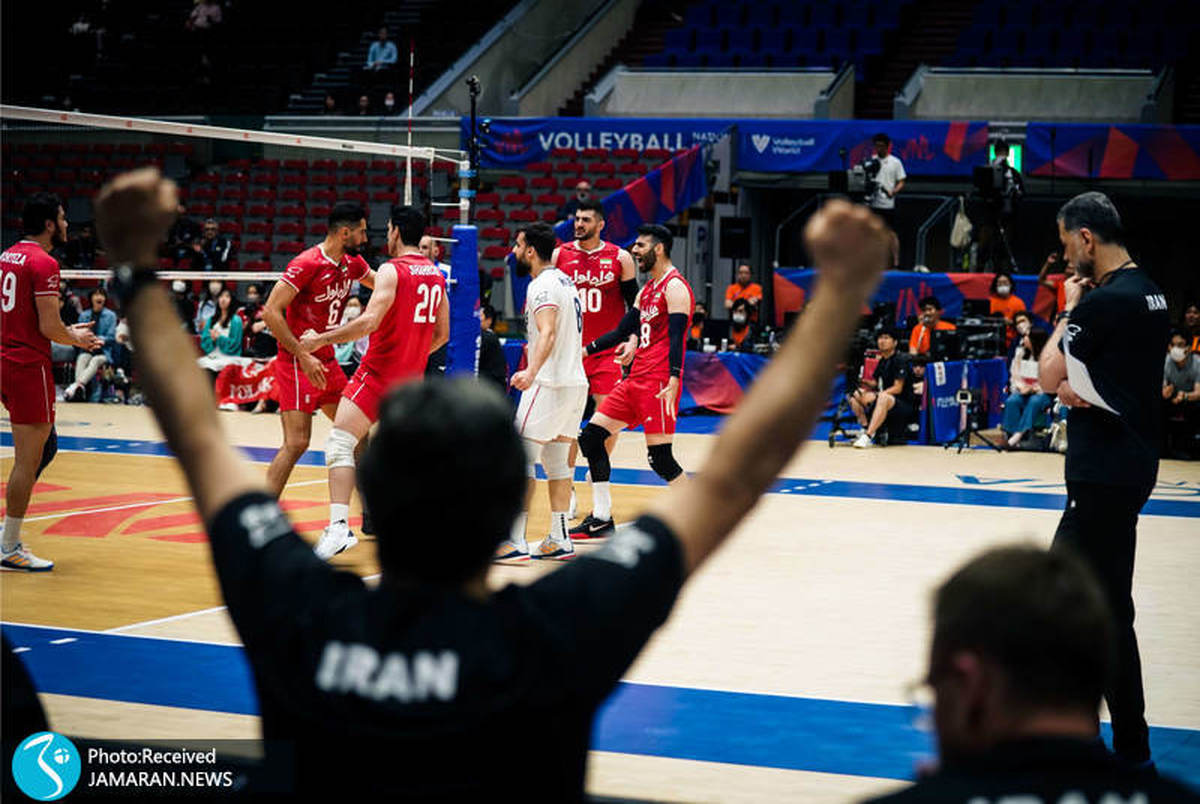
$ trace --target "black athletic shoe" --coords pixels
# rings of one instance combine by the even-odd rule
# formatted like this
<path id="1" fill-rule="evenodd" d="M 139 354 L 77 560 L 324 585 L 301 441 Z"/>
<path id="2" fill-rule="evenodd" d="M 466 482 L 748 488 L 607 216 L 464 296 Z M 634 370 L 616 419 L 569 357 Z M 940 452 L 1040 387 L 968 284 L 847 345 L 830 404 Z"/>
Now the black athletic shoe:
<path id="1" fill-rule="evenodd" d="M 371 516 L 368 509 L 365 506 L 362 511 L 362 519 L 360 527 L 360 532 L 365 535 L 370 535 L 374 536 L 376 533 Z"/>
<path id="2" fill-rule="evenodd" d="M 589 514 L 579 525 L 569 530 L 569 536 L 574 541 L 596 541 L 605 539 L 613 534 L 615 530 L 615 524 L 613 519 L 601 520 Z"/>

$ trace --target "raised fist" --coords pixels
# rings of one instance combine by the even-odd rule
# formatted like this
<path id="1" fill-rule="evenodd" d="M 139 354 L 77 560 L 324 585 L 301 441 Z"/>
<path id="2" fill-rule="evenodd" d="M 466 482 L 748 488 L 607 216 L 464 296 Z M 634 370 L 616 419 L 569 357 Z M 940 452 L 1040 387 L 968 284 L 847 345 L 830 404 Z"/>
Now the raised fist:
<path id="1" fill-rule="evenodd" d="M 111 261 L 117 264 L 131 264 L 136 268 L 151 269 L 157 266 L 158 249 L 177 213 L 178 195 L 175 182 L 164 178 L 156 168 L 144 168 L 119 175 L 101 188 L 95 200 L 96 225 L 102 243 L 107 251 Z"/>
<path id="2" fill-rule="evenodd" d="M 844 287 L 856 288 L 877 283 L 883 271 L 891 262 L 889 232 L 882 220 L 865 207 L 840 200 L 828 201 L 809 221 L 804 232 L 806 248 L 820 274 L 822 282 L 831 282 Z"/>

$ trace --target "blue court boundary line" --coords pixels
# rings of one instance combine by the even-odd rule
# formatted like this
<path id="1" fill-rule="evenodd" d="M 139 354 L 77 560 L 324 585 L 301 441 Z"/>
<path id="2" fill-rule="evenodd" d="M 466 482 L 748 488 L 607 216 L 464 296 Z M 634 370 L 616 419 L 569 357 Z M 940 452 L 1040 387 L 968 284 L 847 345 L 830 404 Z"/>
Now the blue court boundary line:
<path id="1" fill-rule="evenodd" d="M 1066 503 L 1066 494 L 1003 490 L 993 487 L 970 486 L 959 488 L 941 486 L 802 478 L 778 478 L 767 493 L 808 496 L 1007 508 L 1062 511 Z M 59 435 L 59 449 L 104 454 L 171 456 L 164 442 Z M 1200 498 L 1195 502 L 1176 500 L 1150 499 L 1142 509 L 1143 515 L 1189 518 L 1200 518 Z M 628 485 L 664 486 L 665 482 L 652 471 L 613 467 L 610 482 Z M 241 453 L 254 462 L 267 463 L 275 456 L 276 448 L 240 447 Z M 297 464 L 308 466 L 324 466 L 324 452 L 310 450 L 301 457 Z M 0 446 L 12 446 L 11 432 L 0 432 Z M 582 482 L 586 475 L 586 467 L 576 467 L 575 482 Z M 545 478 L 539 465 L 538 477 Z"/>
<path id="2" fill-rule="evenodd" d="M 915 761 L 933 754 L 931 736 L 915 727 L 918 711 L 908 706 L 713 690 L 622 682 L 601 708 L 592 732 L 592 750 L 762 767 L 903 780 L 911 779 Z M 238 646 L 5 623 L 2 630 L 13 646 L 29 649 L 20 653 L 39 692 L 246 715 L 258 715 L 251 672 L 243 650 Z M 1151 726 L 1150 741 L 1160 771 L 1200 787 L 1200 730 Z M 1111 739 L 1107 723 L 1103 725 L 1105 737 Z"/>

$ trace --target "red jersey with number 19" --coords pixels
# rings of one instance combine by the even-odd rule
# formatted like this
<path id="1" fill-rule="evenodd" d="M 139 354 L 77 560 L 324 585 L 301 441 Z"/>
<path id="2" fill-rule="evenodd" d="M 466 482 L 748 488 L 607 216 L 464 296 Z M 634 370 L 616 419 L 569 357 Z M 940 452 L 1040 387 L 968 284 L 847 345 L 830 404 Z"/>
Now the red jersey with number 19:
<path id="1" fill-rule="evenodd" d="M 302 252 L 289 263 L 280 279 L 297 290 L 297 296 L 287 308 L 286 319 L 290 330 L 298 337 L 310 329 L 319 334 L 340 325 L 345 302 L 350 294 L 352 283 L 368 275 L 370 268 L 366 260 L 359 256 L 344 255 L 339 263 L 326 255 L 320 244 Z M 334 360 L 333 346 L 326 346 L 312 352 L 321 361 Z"/>
<path id="2" fill-rule="evenodd" d="M 446 296 L 445 277 L 436 265 L 421 254 L 407 254 L 388 261 L 397 271 L 397 286 L 394 301 L 384 316 L 377 330 L 372 334 L 360 368 L 375 375 L 387 386 L 424 373 L 440 307 Z"/>
<path id="3" fill-rule="evenodd" d="M 602 241 L 600 247 L 590 252 L 581 249 L 577 241 L 570 241 L 560 246 L 555 266 L 574 282 L 583 314 L 583 342 L 588 343 L 617 328 L 625 313 L 626 307 L 620 289 L 621 266 L 618 257 L 620 249 L 617 245 Z"/>
<path id="4" fill-rule="evenodd" d="M 694 296 L 689 284 L 675 267 L 671 266 L 657 282 L 652 281 L 643 287 L 639 294 L 636 305 L 640 312 L 640 324 L 638 348 L 629 373 L 630 378 L 651 378 L 665 381 L 670 377 L 669 356 L 670 349 L 669 334 L 669 313 L 665 292 L 669 282 L 678 281 L 687 290 L 689 301 L 687 313 L 689 321 L 694 310 Z"/>
<path id="5" fill-rule="evenodd" d="M 49 363 L 51 356 L 50 342 L 40 331 L 36 302 L 36 296 L 57 296 L 59 292 L 59 263 L 36 242 L 22 239 L 0 255 L 0 352 L 6 360 L 24 365 Z"/>

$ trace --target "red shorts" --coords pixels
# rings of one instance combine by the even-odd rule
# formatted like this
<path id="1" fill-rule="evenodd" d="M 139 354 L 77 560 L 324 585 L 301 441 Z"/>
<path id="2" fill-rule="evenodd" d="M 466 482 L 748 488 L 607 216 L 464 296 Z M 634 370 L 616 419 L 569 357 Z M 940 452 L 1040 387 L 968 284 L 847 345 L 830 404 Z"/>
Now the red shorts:
<path id="1" fill-rule="evenodd" d="M 10 421 L 14 424 L 42 424 L 55 422 L 55 388 L 50 360 L 33 364 L 23 364 L 0 358 L 0 400 L 8 410 Z"/>
<path id="2" fill-rule="evenodd" d="M 642 377 L 632 377 L 621 380 L 598 407 L 596 412 L 628 424 L 631 428 L 641 425 L 646 434 L 674 434 L 679 406 L 679 397 L 675 399 L 673 409 L 669 409 L 663 399 L 655 397 L 667 384 L 666 380 Z"/>
<path id="3" fill-rule="evenodd" d="M 614 359 L 615 350 L 610 349 L 597 354 L 585 356 L 582 361 L 589 384 L 589 394 L 594 395 L 609 395 L 622 379 L 622 368 Z"/>
<path id="4" fill-rule="evenodd" d="M 322 362 L 326 377 L 326 386 L 323 390 L 315 388 L 301 369 L 295 356 L 281 350 L 274 363 L 276 386 L 281 411 L 299 411 L 312 414 L 325 405 L 337 405 L 347 381 L 344 372 L 333 357 Z"/>

